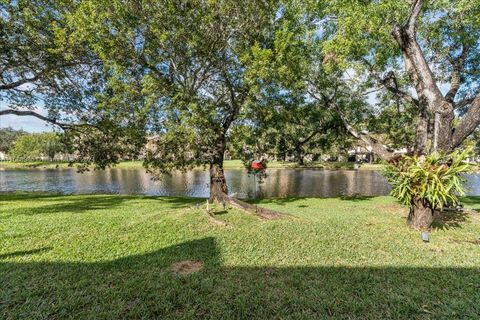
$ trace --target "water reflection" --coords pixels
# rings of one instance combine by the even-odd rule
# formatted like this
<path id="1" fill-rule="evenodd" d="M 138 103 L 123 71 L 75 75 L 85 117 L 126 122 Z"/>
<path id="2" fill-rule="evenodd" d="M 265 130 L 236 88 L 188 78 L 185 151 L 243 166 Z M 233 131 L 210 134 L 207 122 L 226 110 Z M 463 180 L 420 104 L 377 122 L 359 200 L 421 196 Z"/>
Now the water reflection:
<path id="1" fill-rule="evenodd" d="M 175 172 L 169 176 L 165 176 L 159 181 L 153 181 L 150 176 L 144 170 L 136 169 L 113 169 L 102 171 L 92 171 L 81 174 L 72 169 L 53 169 L 13 170 L 0 170 L 0 192 L 17 191 L 35 191 L 69 193 L 94 193 L 137 194 L 175 196 L 207 197 L 209 192 L 208 185 L 208 172 L 200 170 L 193 170 L 185 173 Z M 292 196 L 329 197 L 361 195 L 365 196 L 386 195 L 390 192 L 390 186 L 378 171 L 328 170 L 314 170 L 272 169 L 267 171 L 268 175 L 263 184 L 257 184 L 256 189 L 253 176 L 249 176 L 245 170 L 226 170 L 226 176 L 230 192 L 242 198 L 255 196 L 262 197 L 287 197 Z M 480 174 L 466 175 L 469 195 L 480 195 Z"/>

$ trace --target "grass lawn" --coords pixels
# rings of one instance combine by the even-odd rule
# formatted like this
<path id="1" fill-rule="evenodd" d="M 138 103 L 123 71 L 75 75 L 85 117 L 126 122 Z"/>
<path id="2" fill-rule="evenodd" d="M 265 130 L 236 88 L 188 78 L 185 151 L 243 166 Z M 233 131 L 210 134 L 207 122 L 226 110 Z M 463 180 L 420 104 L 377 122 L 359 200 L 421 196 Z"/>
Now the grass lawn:
<path id="1" fill-rule="evenodd" d="M 227 222 L 231 227 L 223 227 L 212 224 L 202 210 L 195 207 L 196 199 L 101 195 L 67 196 L 39 194 L 0 194 L 0 319 L 117 318 L 170 318 L 263 319 L 267 318 L 414 319 L 452 318 L 459 319 L 478 319 L 480 314 L 480 214 L 474 213 L 467 216 L 451 216 L 431 232 L 431 243 L 422 243 L 419 233 L 405 227 L 406 210 L 397 205 L 391 197 L 344 199 L 290 199 L 264 200 L 261 204 L 290 214 L 283 219 L 267 221 L 237 210 L 217 211 L 217 218 Z M 464 200 L 469 208 L 480 211 L 480 198 L 468 198 Z M 201 269 L 190 274 L 182 274 L 196 269 Z"/>
<path id="2" fill-rule="evenodd" d="M 269 169 L 294 168 L 299 168 L 297 169 L 306 168 L 331 169 L 353 169 L 353 163 L 343 162 L 336 162 L 312 163 L 302 167 L 293 162 L 271 161 L 267 164 Z M 45 161 L 23 162 L 2 161 L 0 164 L 0 168 L 22 169 L 37 168 L 69 168 L 69 162 L 51 162 Z M 139 160 L 140 161 L 123 161 L 117 164 L 114 168 L 135 169 L 143 169 L 143 161 Z M 244 166 L 241 160 L 224 160 L 224 168 L 229 169 L 243 169 Z M 367 163 L 360 166 L 360 170 L 377 170 L 381 169 L 381 165 L 377 164 L 369 164 Z"/>

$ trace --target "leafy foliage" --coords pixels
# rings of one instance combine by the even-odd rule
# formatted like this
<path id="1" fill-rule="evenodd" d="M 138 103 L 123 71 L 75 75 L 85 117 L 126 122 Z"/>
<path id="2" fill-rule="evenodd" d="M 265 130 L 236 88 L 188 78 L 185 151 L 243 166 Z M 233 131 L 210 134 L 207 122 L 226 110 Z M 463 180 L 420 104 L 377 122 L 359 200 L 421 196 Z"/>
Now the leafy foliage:
<path id="1" fill-rule="evenodd" d="M 399 199 L 401 203 L 408 206 L 412 205 L 414 199 L 425 199 L 429 204 L 431 208 L 437 209 L 441 209 L 446 205 L 453 205 L 458 204 L 458 195 L 464 195 L 461 174 L 466 173 L 470 170 L 470 165 L 464 162 L 472 153 L 472 148 L 467 148 L 463 150 L 457 150 L 448 155 L 437 153 L 433 153 L 427 156 L 405 156 L 391 163 L 385 167 L 384 174 L 393 187 L 391 195 Z"/>
<path id="2" fill-rule="evenodd" d="M 259 44 L 265 44 L 270 35 L 267 28 L 274 20 L 277 6 L 274 1 L 255 3 L 251 1 L 191 1 L 187 3 L 175 1 L 150 1 L 136 2 L 92 0 L 82 2 L 78 10 L 70 18 L 76 29 L 73 38 L 86 41 L 112 73 L 108 76 L 121 83 L 137 77 L 139 96 L 135 98 L 149 116 L 146 125 L 152 147 L 149 151 L 145 164 L 152 173 L 169 172 L 174 169 L 186 170 L 194 166 L 221 163 L 230 128 L 244 115 L 243 111 L 250 102 L 251 85 L 247 78 L 252 65 L 251 48 Z M 123 91 L 114 91 L 112 98 L 121 95 Z"/>
<path id="3" fill-rule="evenodd" d="M 10 149 L 18 138 L 19 137 L 28 133 L 22 130 L 16 130 L 12 128 L 1 128 L 0 131 L 0 151 L 3 152 L 8 153 Z"/>
<path id="4" fill-rule="evenodd" d="M 23 161 L 36 160 L 43 156 L 53 159 L 57 153 L 64 151 L 65 147 L 62 143 L 59 135 L 55 133 L 35 133 L 21 136 L 17 139 L 10 153 L 12 158 L 17 161 Z"/>
<path id="5" fill-rule="evenodd" d="M 130 76 L 114 77 L 112 69 L 105 65 L 85 39 L 72 36 L 77 27 L 69 19 L 78 8 L 79 2 L 67 0 L 9 1 L 0 1 L 0 101 L 2 108 L 0 116 L 9 112 L 20 116 L 25 115 L 34 116 L 66 132 L 61 139 L 69 145 L 70 152 L 78 154 L 78 161 L 87 164 L 93 163 L 102 168 L 118 161 L 123 155 L 132 153 L 132 146 L 137 150 L 143 145 L 145 130 L 145 114 L 140 97 L 141 91 L 138 86 L 138 76 Z"/>

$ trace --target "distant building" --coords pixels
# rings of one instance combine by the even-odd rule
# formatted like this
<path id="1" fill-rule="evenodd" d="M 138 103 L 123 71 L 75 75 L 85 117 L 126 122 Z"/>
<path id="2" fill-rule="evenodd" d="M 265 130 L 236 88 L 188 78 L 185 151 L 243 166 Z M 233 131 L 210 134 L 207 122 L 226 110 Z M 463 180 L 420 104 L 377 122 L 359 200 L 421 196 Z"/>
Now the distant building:
<path id="1" fill-rule="evenodd" d="M 349 150 L 348 151 L 348 161 L 355 162 L 367 162 L 371 163 L 377 161 L 377 157 L 372 150 L 373 150 L 371 146 L 358 145 Z M 395 156 L 400 155 L 404 155 L 408 153 L 408 149 L 404 147 L 405 148 L 392 149 L 387 147 Z"/>
<path id="2" fill-rule="evenodd" d="M 0 151 L 0 161 L 4 161 L 9 160 L 8 154 L 5 153 Z"/>

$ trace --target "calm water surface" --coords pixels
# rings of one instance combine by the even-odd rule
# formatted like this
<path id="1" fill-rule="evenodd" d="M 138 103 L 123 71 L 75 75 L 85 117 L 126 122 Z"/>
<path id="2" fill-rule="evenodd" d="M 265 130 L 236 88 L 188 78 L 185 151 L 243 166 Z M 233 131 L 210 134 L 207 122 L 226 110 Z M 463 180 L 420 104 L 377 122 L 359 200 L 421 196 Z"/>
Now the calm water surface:
<path id="1" fill-rule="evenodd" d="M 92 171 L 84 173 L 77 173 L 75 169 L 42 169 L 24 170 L 0 169 L 0 192 L 23 191 L 41 191 L 45 192 L 85 194 L 94 193 L 129 194 L 177 196 L 208 197 L 208 172 L 200 170 L 195 170 L 185 173 L 176 172 L 169 176 L 165 176 L 159 181 L 153 181 L 150 175 L 141 169 L 111 169 L 103 171 Z M 357 195 L 367 196 L 386 195 L 390 192 L 390 186 L 378 171 L 283 169 L 273 169 L 267 170 L 268 176 L 264 182 L 255 186 L 253 176 L 249 176 L 245 170 L 238 169 L 226 170 L 226 176 L 230 194 L 235 193 L 237 197 L 282 197 L 297 196 L 320 197 L 352 196 Z M 469 195 L 480 195 L 480 174 L 467 175 Z"/>

